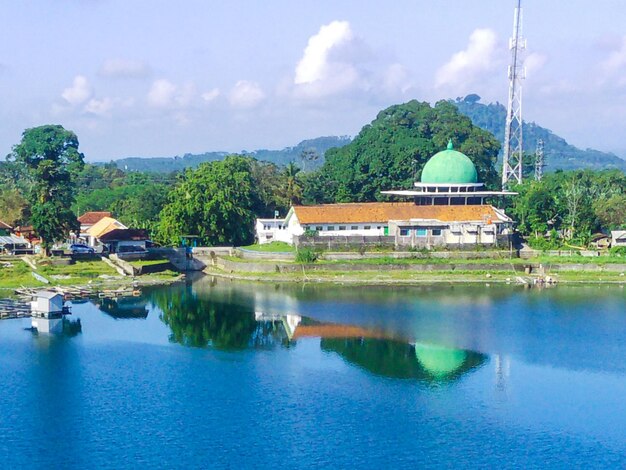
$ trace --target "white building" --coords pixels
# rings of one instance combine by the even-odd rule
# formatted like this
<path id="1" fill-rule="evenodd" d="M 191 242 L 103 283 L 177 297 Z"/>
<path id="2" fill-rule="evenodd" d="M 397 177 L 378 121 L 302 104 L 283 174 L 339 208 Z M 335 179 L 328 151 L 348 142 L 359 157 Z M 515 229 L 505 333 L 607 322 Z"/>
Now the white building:
<path id="1" fill-rule="evenodd" d="M 256 219 L 255 231 L 257 240 L 259 244 L 264 244 L 279 241 L 288 243 L 292 243 L 292 236 L 287 231 L 285 223 L 285 219 Z"/>
<path id="2" fill-rule="evenodd" d="M 611 234 L 611 247 L 626 247 L 626 230 L 623 230 L 619 231 L 612 231 Z"/>
<path id="3" fill-rule="evenodd" d="M 501 210 L 484 202 L 486 198 L 515 195 L 507 191 L 486 191 L 478 180 L 476 168 L 468 156 L 454 150 L 450 141 L 447 149 L 434 155 L 423 168 L 420 181 L 414 183 L 415 189 L 382 191 L 382 193 L 412 199 L 412 202 L 390 202 L 350 203 L 292 207 L 284 220 L 276 221 L 277 226 L 270 225 L 267 219 L 257 219 L 257 238 L 261 244 L 278 239 L 293 244 L 298 236 L 309 234 L 321 237 L 378 237 L 380 242 L 415 248 L 428 248 L 459 245 L 505 245 L 503 240 L 511 237 L 513 221 Z"/>

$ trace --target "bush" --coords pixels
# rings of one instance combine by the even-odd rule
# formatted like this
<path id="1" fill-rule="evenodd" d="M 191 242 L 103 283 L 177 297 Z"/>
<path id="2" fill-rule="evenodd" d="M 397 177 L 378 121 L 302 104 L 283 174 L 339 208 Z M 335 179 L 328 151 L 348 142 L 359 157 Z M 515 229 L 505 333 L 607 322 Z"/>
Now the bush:
<path id="1" fill-rule="evenodd" d="M 614 247 L 610 249 L 610 254 L 613 255 L 622 256 L 626 256 L 626 247 L 622 246 L 618 247 Z"/>
<path id="2" fill-rule="evenodd" d="M 302 248 L 297 251 L 295 258 L 296 262 L 305 264 L 314 263 L 318 258 L 318 254 L 310 248 Z"/>
<path id="3" fill-rule="evenodd" d="M 541 236 L 537 237 L 530 237 L 528 240 L 529 245 L 534 249 L 544 251 L 559 249 L 560 245 L 559 240 L 554 237 L 547 238 Z"/>

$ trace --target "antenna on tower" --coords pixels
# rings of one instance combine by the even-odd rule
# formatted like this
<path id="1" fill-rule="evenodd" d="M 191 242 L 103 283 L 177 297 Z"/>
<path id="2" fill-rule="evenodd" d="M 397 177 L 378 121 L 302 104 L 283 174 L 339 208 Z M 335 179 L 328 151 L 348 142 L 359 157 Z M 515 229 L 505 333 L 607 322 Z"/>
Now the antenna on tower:
<path id="1" fill-rule="evenodd" d="M 541 138 L 537 142 L 535 157 L 535 181 L 541 181 L 543 174 L 543 170 L 545 165 L 544 156 L 544 142 Z"/>
<path id="2" fill-rule="evenodd" d="M 525 77 L 525 70 L 523 66 L 523 53 L 526 48 L 526 41 L 522 35 L 522 17 L 521 0 L 517 0 L 517 6 L 514 13 L 513 34 L 509 45 L 511 52 L 511 64 L 508 70 L 509 90 L 505 134 L 502 180 L 503 190 L 511 181 L 518 184 L 522 182 L 523 164 L 522 104 L 522 89 L 521 82 Z"/>

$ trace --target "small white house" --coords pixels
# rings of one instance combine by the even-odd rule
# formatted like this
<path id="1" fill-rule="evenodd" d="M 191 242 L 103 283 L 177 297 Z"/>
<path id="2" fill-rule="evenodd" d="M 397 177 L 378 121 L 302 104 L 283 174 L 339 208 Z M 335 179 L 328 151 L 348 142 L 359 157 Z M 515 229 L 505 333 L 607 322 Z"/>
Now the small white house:
<path id="1" fill-rule="evenodd" d="M 255 232 L 259 244 L 264 244 L 276 241 L 291 243 L 292 237 L 287 231 L 287 228 L 285 224 L 285 219 L 256 219 Z"/>
<path id="2" fill-rule="evenodd" d="M 621 230 L 619 231 L 612 231 L 611 234 L 611 246 L 614 247 L 626 247 L 626 230 Z"/>
<path id="3" fill-rule="evenodd" d="M 64 298 L 61 294 L 51 291 L 41 290 L 36 293 L 31 303 L 31 326 L 40 333 L 55 333 L 63 331 Z"/>
<path id="4" fill-rule="evenodd" d="M 65 302 L 63 297 L 60 293 L 44 290 L 40 290 L 35 294 L 34 298 L 31 302 L 31 312 L 33 315 L 46 317 L 62 315 L 64 309 L 64 304 Z"/>

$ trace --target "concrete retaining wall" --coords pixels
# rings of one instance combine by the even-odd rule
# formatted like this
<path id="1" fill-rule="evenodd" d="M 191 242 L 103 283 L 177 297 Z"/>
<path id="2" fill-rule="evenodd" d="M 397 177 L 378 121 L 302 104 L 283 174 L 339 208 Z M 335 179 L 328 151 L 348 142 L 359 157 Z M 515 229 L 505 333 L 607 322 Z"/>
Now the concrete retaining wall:
<path id="1" fill-rule="evenodd" d="M 527 274 L 534 273 L 571 271 L 626 272 L 626 264 L 608 264 L 604 265 L 586 264 L 564 264 L 544 266 L 537 264 L 482 263 L 448 263 L 382 264 L 346 264 L 342 263 L 324 264 L 314 264 L 304 265 L 304 271 L 342 271 L 346 272 L 371 271 L 390 271 L 394 270 L 401 271 L 427 272 L 448 271 L 508 271 Z M 226 272 L 273 273 L 282 273 L 301 272 L 303 268 L 302 264 L 292 263 L 269 263 L 239 262 L 227 260 L 217 257 L 213 265 Z"/>

